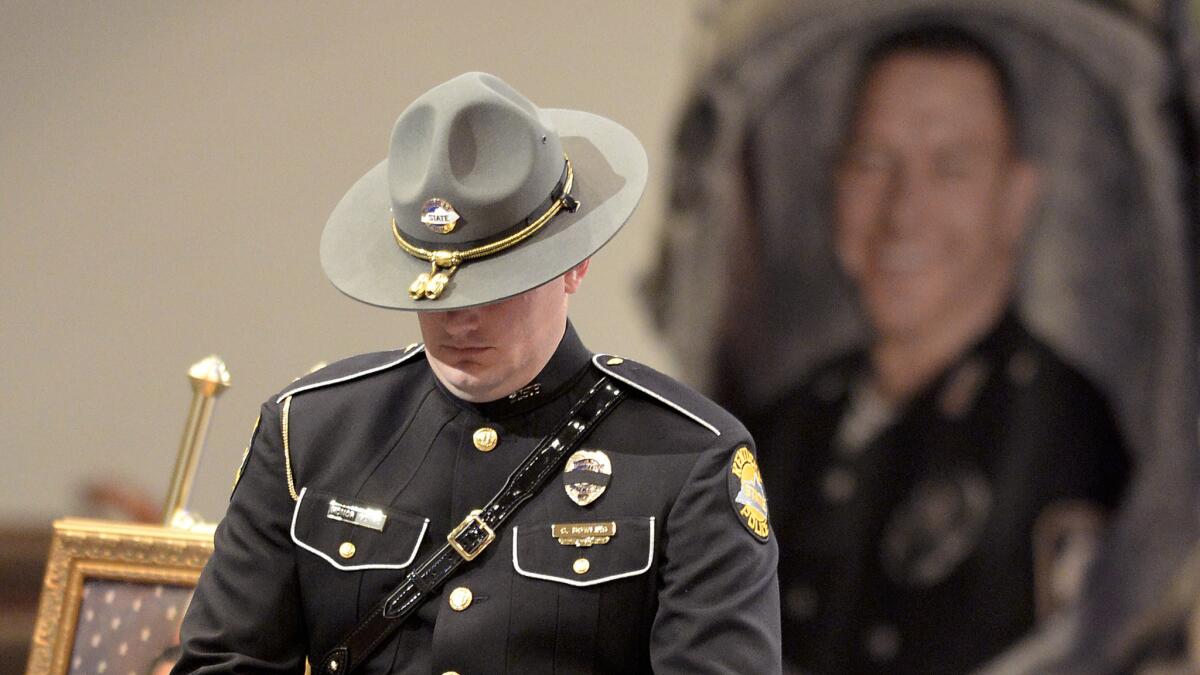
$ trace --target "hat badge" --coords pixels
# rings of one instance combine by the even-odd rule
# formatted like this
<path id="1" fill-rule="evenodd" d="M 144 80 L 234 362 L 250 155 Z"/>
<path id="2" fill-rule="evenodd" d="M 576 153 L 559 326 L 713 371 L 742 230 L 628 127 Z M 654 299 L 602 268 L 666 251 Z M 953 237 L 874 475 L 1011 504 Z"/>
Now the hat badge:
<path id="1" fill-rule="evenodd" d="M 564 467 L 563 482 L 567 494 L 571 500 L 580 506 L 585 506 L 597 500 L 607 488 L 612 472 L 611 461 L 602 450 L 578 450 L 569 457 Z"/>
<path id="2" fill-rule="evenodd" d="M 444 199 L 438 198 L 431 198 L 424 202 L 421 208 L 420 221 L 434 232 L 440 234 L 447 234 L 453 231 L 461 218 L 451 203 Z"/>

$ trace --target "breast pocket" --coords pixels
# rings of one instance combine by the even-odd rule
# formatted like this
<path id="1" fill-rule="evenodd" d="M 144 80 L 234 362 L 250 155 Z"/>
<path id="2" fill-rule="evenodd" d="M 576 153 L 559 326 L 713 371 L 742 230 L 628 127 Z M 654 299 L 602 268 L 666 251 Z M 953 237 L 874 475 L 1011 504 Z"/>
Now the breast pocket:
<path id="1" fill-rule="evenodd" d="M 652 566 L 655 543 L 655 519 L 651 517 L 628 517 L 601 521 L 569 523 L 548 523 L 514 526 L 512 559 L 514 570 L 522 576 L 579 587 L 591 586 L 646 573 Z"/>
<path id="2" fill-rule="evenodd" d="M 412 564 L 428 528 L 429 520 L 420 516 L 380 506 L 365 504 L 353 499 L 306 488 L 301 491 L 295 507 L 290 536 L 297 546 L 317 556 L 338 570 L 348 571 L 405 569 Z"/>

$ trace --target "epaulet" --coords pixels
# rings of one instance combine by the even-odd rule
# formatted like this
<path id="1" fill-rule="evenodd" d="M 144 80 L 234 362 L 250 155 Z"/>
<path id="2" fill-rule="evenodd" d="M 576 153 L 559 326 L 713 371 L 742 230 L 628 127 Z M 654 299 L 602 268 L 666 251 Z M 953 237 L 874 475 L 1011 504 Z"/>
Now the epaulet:
<path id="1" fill-rule="evenodd" d="M 717 408 L 717 406 L 673 379 L 645 365 L 620 357 L 607 354 L 595 354 L 591 360 L 595 367 L 609 376 L 635 389 L 711 431 L 714 435 L 721 436 L 719 428 L 689 408 L 695 408 L 699 405 L 711 408 Z M 690 399 L 686 408 L 680 399 Z"/>
<path id="2" fill-rule="evenodd" d="M 393 368 L 409 361 L 424 352 L 424 345 L 414 342 L 402 350 L 365 354 L 348 358 L 315 370 L 296 380 L 276 397 L 276 403 L 281 403 L 287 398 L 303 392 L 357 379 Z"/>

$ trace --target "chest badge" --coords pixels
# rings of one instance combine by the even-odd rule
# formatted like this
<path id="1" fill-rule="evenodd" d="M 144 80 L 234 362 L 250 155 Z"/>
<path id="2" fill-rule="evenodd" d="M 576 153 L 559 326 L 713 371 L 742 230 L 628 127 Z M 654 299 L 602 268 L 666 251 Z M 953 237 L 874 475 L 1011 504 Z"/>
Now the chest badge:
<path id="1" fill-rule="evenodd" d="M 567 494 L 573 502 L 581 506 L 585 506 L 597 500 L 607 488 L 612 472 L 611 461 L 602 450 L 578 450 L 569 457 L 564 468 L 563 483 Z"/>
<path id="2" fill-rule="evenodd" d="M 960 565 L 974 554 L 983 538 L 993 503 L 992 486 L 980 468 L 969 466 L 955 466 L 921 479 L 912 489 L 903 503 L 891 514 L 880 541 L 880 553 L 885 573 L 897 584 L 909 588 L 931 588 L 946 580 Z"/>

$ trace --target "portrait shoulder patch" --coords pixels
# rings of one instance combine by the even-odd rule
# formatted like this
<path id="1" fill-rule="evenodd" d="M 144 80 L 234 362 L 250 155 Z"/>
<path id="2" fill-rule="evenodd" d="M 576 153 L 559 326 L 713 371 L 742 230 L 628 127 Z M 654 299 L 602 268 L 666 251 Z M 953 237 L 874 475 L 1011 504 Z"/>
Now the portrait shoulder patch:
<path id="1" fill-rule="evenodd" d="M 770 537 L 769 515 L 764 486 L 755 455 L 748 446 L 742 445 L 736 450 L 731 458 L 727 481 L 729 495 L 735 516 L 758 541 L 765 543 Z"/>

